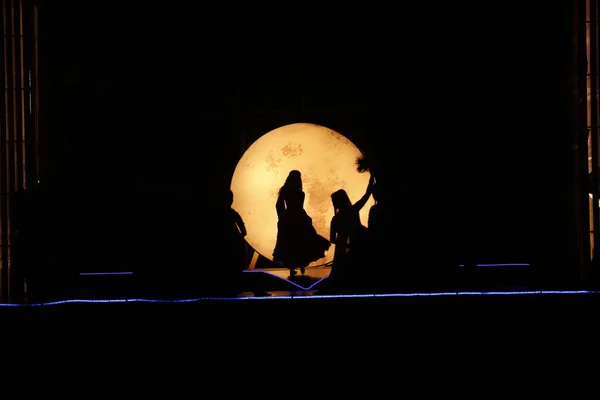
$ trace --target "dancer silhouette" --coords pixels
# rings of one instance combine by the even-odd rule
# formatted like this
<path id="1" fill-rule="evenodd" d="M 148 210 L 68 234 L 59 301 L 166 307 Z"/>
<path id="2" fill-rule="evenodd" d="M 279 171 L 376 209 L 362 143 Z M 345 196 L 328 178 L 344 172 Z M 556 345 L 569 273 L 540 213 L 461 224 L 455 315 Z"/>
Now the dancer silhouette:
<path id="1" fill-rule="evenodd" d="M 246 278 L 248 277 L 244 273 L 247 263 L 247 250 L 245 238 L 247 234 L 246 226 L 241 216 L 232 206 L 234 198 L 233 190 L 225 193 L 227 202 L 223 204 L 224 217 L 222 222 L 225 232 L 224 237 L 229 260 L 232 269 L 231 278 L 231 283 L 235 294 L 241 293 L 244 287 L 251 287 L 254 297 L 264 297 L 272 295 L 261 288 L 257 288 L 258 283 Z"/>
<path id="2" fill-rule="evenodd" d="M 365 193 L 356 203 L 352 204 L 347 192 L 343 189 L 338 190 L 331 195 L 334 211 L 334 215 L 331 221 L 330 230 L 330 241 L 335 244 L 335 248 L 333 264 L 331 275 L 333 278 L 340 273 L 341 266 L 346 260 L 350 251 L 358 249 L 362 246 L 366 246 L 367 232 L 367 228 L 361 222 L 359 212 L 364 207 L 371 195 L 375 181 L 372 174 Z"/>
<path id="3" fill-rule="evenodd" d="M 312 224 L 312 219 L 303 208 L 305 196 L 302 185 L 302 177 L 300 171 L 292 170 L 286 179 L 284 185 L 280 188 L 276 204 L 278 219 L 278 229 L 276 243 L 273 254 L 273 261 L 278 265 L 288 268 L 291 276 L 295 276 L 297 267 L 304 275 L 305 267 L 312 262 L 324 257 L 331 244 L 328 240 L 318 234 Z"/>

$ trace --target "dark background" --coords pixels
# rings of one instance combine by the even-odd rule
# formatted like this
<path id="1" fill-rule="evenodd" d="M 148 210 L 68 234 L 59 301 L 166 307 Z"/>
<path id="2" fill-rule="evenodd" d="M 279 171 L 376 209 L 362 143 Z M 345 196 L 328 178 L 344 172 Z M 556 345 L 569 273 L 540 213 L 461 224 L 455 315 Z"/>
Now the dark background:
<path id="1" fill-rule="evenodd" d="M 85 260 L 85 269 L 123 269 L 146 259 L 169 261 L 190 256 L 207 265 L 213 256 L 200 244 L 211 228 L 206 211 L 216 188 L 227 187 L 237 161 L 245 148 L 261 135 L 284 124 L 305 121 L 324 125 L 345 135 L 382 165 L 382 178 L 390 192 L 406 188 L 421 200 L 419 212 L 434 255 L 438 250 L 455 261 L 502 262 L 537 262 L 549 271 L 571 272 L 575 230 L 572 146 L 574 121 L 572 111 L 573 54 L 570 1 L 433 1 L 409 3 L 369 2 L 214 2 L 147 2 L 41 1 L 39 22 L 42 165 L 46 180 L 62 193 L 58 202 L 64 213 L 55 227 L 55 257 Z"/>

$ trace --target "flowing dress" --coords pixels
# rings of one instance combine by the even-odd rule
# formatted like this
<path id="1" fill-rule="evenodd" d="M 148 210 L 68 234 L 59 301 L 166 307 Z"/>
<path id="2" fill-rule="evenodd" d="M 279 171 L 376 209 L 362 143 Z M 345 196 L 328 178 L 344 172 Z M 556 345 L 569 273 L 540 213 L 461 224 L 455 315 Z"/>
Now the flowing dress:
<path id="1" fill-rule="evenodd" d="M 319 259 L 324 257 L 331 244 L 327 239 L 319 235 L 312 224 L 312 219 L 306 212 L 303 207 L 305 197 L 305 193 L 300 190 L 286 190 L 279 194 L 276 206 L 278 217 L 278 229 L 276 243 L 273 254 L 273 261 L 283 263 L 283 265 L 290 268 L 303 267 Z"/>

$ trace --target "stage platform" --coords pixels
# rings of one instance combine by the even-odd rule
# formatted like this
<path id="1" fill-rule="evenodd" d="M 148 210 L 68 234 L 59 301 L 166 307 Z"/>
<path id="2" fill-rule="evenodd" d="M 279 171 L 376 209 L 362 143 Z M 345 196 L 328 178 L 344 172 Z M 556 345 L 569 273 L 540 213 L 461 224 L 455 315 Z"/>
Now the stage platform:
<path id="1" fill-rule="evenodd" d="M 70 292 L 56 295 L 43 301 L 48 302 L 67 300 L 117 300 L 146 299 L 169 300 L 205 297 L 208 293 L 201 291 L 194 293 L 195 279 L 204 284 L 204 288 L 211 287 L 213 280 L 203 275 L 186 276 L 173 275 L 163 276 L 156 274 L 149 281 L 147 276 L 132 272 L 81 272 L 75 281 L 70 282 Z M 290 276 L 288 268 L 261 268 L 245 270 L 242 275 L 241 286 L 236 293 L 216 294 L 208 294 L 213 297 L 233 297 L 237 298 L 256 297 L 309 297 L 331 295 L 330 284 L 331 266 L 307 267 L 303 275 L 299 270 L 295 276 Z M 511 293 L 539 291 L 539 285 L 535 285 L 529 264 L 507 264 L 503 265 L 481 264 L 479 268 L 471 270 L 456 268 L 456 276 L 451 278 L 452 283 L 437 289 L 430 287 L 412 290 L 397 288 L 390 290 L 395 293 L 426 292 L 434 290 L 459 293 L 472 292 L 504 292 Z M 336 291 L 337 294 L 358 293 L 369 296 L 369 290 L 351 291 Z M 178 288 L 186 282 L 193 292 L 187 294 Z M 12 303 L 33 303 L 26 298 L 21 301 L 12 300 Z M 375 291 L 380 295 L 386 295 L 389 290 L 385 292 Z M 426 276 L 422 281 L 429 281 Z"/>
<path id="2" fill-rule="evenodd" d="M 0 304 L 0 313 L 5 317 L 20 316 L 26 317 L 72 315 L 94 315 L 98 310 L 101 314 L 105 311 L 115 315 L 139 311 L 140 319 L 147 313 L 159 316 L 164 310 L 176 310 L 173 315 L 185 316 L 179 309 L 216 309 L 225 308 L 236 310 L 248 307 L 259 310 L 267 310 L 281 306 L 290 309 L 298 306 L 301 310 L 306 303 L 315 309 L 326 309 L 331 305 L 353 308 L 374 307 L 378 310 L 390 307 L 399 307 L 405 312 L 415 308 L 433 305 L 436 309 L 477 305 L 498 305 L 510 307 L 516 304 L 542 306 L 549 304 L 564 304 L 568 307 L 573 304 L 598 304 L 599 291 L 574 289 L 564 290 L 545 290 L 531 286 L 529 272 L 519 264 L 516 268 L 484 269 L 477 276 L 477 282 L 471 280 L 469 285 L 443 288 L 422 288 L 418 290 L 377 292 L 359 291 L 329 291 L 327 285 L 331 270 L 330 266 L 308 267 L 303 275 L 289 276 L 289 270 L 281 268 L 248 269 L 244 271 L 241 290 L 233 293 L 179 295 L 176 291 L 168 295 L 155 297 L 139 287 L 136 274 L 129 272 L 80 273 L 76 294 L 37 302 L 27 301 Z M 499 284 L 491 285 L 490 280 L 495 280 Z M 499 279 L 510 275 L 511 279 Z"/>
<path id="3" fill-rule="evenodd" d="M 316 294 L 326 281 L 331 271 L 329 266 L 307 267 L 303 276 L 299 270 L 296 276 L 290 277 L 288 269 L 278 268 L 246 269 L 242 275 L 241 290 L 236 297 L 253 297 L 259 292 L 265 292 L 275 296 L 285 295 L 308 296 Z M 154 296 L 142 288 L 139 288 L 145 284 L 140 282 L 141 278 L 135 274 L 123 272 L 117 273 L 108 273 L 82 273 L 77 284 L 78 289 L 75 294 L 79 299 L 101 299 L 118 298 L 122 299 Z M 173 283 L 177 287 L 177 279 Z M 170 294 L 165 297 L 174 297 Z"/>
<path id="4" fill-rule="evenodd" d="M 301 284 L 287 279 L 287 270 L 246 272 L 253 277 L 264 277 L 269 283 L 282 286 L 268 292 L 271 296 L 257 296 L 251 290 L 235 296 L 161 299 L 127 297 L 71 299 L 38 304 L 0 304 L 0 319 L 7 356 L 4 361 L 12 370 L 4 379 L 25 388 L 33 382 L 46 387 L 84 387 L 86 396 L 100 388 L 121 393 L 126 388 L 138 396 L 140 390 L 155 396 L 156 386 L 169 391 L 185 388 L 184 392 L 206 389 L 207 385 L 221 391 L 228 384 L 247 394 L 263 391 L 314 385 L 321 394 L 321 378 L 335 387 L 337 380 L 330 377 L 339 373 L 368 387 L 386 385 L 388 390 L 404 391 L 395 382 L 404 370 L 418 371 L 427 382 L 435 369 L 443 376 L 456 375 L 461 383 L 478 373 L 529 376 L 537 374 L 536 363 L 560 369 L 562 354 L 586 354 L 598 335 L 597 313 L 600 308 L 600 291 L 570 290 L 511 290 L 399 293 L 323 295 L 312 284 L 326 278 L 325 270 L 309 270 Z M 271 386 L 259 388 L 265 381 L 282 387 Z"/>

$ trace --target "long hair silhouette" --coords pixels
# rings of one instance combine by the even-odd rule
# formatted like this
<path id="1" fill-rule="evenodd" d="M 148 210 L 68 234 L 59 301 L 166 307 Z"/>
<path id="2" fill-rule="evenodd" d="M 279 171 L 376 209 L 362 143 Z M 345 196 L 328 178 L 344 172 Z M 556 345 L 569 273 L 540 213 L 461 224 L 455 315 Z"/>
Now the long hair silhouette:
<path id="1" fill-rule="evenodd" d="M 304 274 L 305 268 L 312 262 L 324 257 L 330 246 L 329 241 L 318 234 L 312 224 L 312 219 L 304 209 L 305 194 L 302 189 L 302 177 L 299 170 L 291 170 L 283 185 L 280 189 L 276 204 L 276 209 L 278 218 L 276 243 L 273 254 L 273 261 L 286 267 L 290 270 L 290 276 L 295 276 L 295 268 L 300 268 L 301 273 Z"/>
<path id="2" fill-rule="evenodd" d="M 291 170 L 283 185 L 279 190 L 280 195 L 282 191 L 291 190 L 297 190 L 302 191 L 303 189 L 302 179 L 300 171 L 296 170 Z"/>

